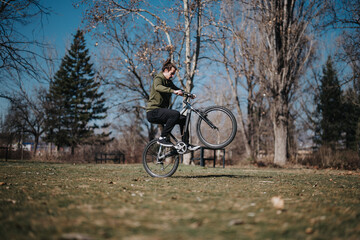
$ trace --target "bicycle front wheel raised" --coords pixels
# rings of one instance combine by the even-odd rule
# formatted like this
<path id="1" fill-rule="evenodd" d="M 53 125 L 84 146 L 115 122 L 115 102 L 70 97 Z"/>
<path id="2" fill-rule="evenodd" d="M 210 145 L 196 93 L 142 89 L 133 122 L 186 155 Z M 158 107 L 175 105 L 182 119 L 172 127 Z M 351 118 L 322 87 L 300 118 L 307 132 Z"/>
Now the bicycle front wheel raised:
<path id="1" fill-rule="evenodd" d="M 233 140 L 236 134 L 237 128 L 237 123 L 235 118 L 231 111 L 224 107 L 218 106 L 213 106 L 206 109 L 202 112 L 202 117 L 199 117 L 197 124 L 197 134 L 201 142 L 207 147 L 215 149 L 222 148 L 230 144 Z"/>
<path id="2" fill-rule="evenodd" d="M 178 167 L 179 163 L 179 156 L 177 152 L 174 148 L 165 147 L 158 144 L 156 138 L 147 144 L 143 153 L 143 165 L 146 171 L 150 176 L 155 177 L 169 177 L 173 175 L 176 171 Z"/>

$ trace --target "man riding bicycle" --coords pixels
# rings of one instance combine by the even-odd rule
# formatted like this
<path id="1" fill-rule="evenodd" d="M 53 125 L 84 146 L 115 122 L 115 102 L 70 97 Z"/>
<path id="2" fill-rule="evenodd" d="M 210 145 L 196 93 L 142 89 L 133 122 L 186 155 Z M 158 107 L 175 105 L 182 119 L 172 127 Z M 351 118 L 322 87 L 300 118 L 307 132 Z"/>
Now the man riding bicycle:
<path id="1" fill-rule="evenodd" d="M 180 112 L 175 110 L 169 109 L 170 102 L 171 98 L 171 94 L 182 96 L 184 91 L 173 84 L 172 79 L 176 72 L 177 68 L 169 58 L 164 64 L 160 73 L 155 76 L 151 89 L 150 95 L 146 110 L 147 112 L 147 120 L 151 123 L 157 124 L 161 124 L 165 125 L 162 131 L 160 138 L 158 139 L 158 143 L 163 146 L 168 147 L 174 147 L 173 143 L 169 140 L 169 135 L 176 124 L 179 124 L 181 133 L 183 133 L 183 129 L 186 121 L 186 117 L 180 114 Z M 188 148 L 191 151 L 197 150 L 201 146 L 196 146 L 188 145 Z M 187 144 L 188 144 L 188 136 L 184 136 L 182 140 Z M 197 96 L 193 95 L 193 99 Z"/>

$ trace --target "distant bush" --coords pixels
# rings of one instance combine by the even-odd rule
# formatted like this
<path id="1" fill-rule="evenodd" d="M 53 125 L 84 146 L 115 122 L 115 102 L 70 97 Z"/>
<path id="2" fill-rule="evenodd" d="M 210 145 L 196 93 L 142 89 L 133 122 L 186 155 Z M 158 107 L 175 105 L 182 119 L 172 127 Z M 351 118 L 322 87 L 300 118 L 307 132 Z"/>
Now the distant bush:
<path id="1" fill-rule="evenodd" d="M 6 148 L 1 148 L 0 151 L 0 159 L 20 159 L 28 160 L 32 158 L 32 152 L 30 152 L 26 150 L 21 151 L 20 149 L 16 150 L 6 150 Z"/>
<path id="2" fill-rule="evenodd" d="M 321 147 L 319 150 L 305 157 L 299 161 L 300 164 L 310 166 L 315 166 L 321 168 L 327 168 L 342 169 L 351 170 L 360 169 L 360 158 L 357 152 L 350 150 L 334 150 L 328 147 Z"/>
<path id="3" fill-rule="evenodd" d="M 88 145 L 90 146 L 79 146 L 79 147 L 75 149 L 75 151 L 74 155 L 71 155 L 71 153 L 69 149 L 67 149 L 59 151 L 54 150 L 51 152 L 46 151 L 42 152 L 39 152 L 36 157 L 32 159 L 36 161 L 47 162 L 54 162 L 75 163 L 91 163 L 95 162 L 95 152 L 99 151 L 103 151 L 103 149 L 96 146 L 92 146 Z"/>

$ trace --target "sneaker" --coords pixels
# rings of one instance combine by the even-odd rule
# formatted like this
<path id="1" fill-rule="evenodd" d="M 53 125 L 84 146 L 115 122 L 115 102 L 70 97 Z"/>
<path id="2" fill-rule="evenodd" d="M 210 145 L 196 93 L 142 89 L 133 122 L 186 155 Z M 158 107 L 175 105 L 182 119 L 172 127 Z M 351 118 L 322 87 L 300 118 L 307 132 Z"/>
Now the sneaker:
<path id="1" fill-rule="evenodd" d="M 169 139 L 165 137 L 160 137 L 157 142 L 159 144 L 166 147 L 172 147 L 174 146 L 173 143 L 171 143 Z"/>
<path id="2" fill-rule="evenodd" d="M 202 146 L 197 146 L 191 145 L 189 143 L 188 148 L 188 150 L 193 151 L 199 150 L 198 149 Z"/>

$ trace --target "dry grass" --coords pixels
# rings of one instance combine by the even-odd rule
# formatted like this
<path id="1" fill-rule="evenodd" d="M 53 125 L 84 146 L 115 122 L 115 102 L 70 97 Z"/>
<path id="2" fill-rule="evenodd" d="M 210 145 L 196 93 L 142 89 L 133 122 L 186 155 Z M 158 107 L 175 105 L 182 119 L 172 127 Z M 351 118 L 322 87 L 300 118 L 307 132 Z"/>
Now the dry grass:
<path id="1" fill-rule="evenodd" d="M 140 165 L 90 164 L 75 165 L 71 164 L 37 163 L 12 161 L 0 163 L 0 236 L 4 239 L 307 239 L 357 239 L 360 235 L 360 172 L 326 170 L 254 168 L 203 168 L 196 166 L 180 166 L 174 177 L 163 179 L 150 178 Z"/>
<path id="2" fill-rule="evenodd" d="M 360 158 L 357 152 L 350 150 L 333 150 L 327 147 L 321 147 L 318 151 L 299 160 L 299 164 L 323 168 L 327 168 L 344 169 L 351 170 L 360 169 Z"/>

